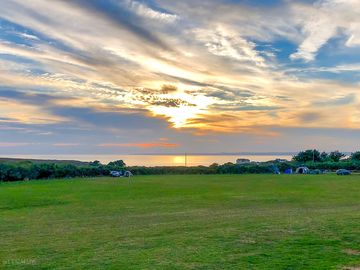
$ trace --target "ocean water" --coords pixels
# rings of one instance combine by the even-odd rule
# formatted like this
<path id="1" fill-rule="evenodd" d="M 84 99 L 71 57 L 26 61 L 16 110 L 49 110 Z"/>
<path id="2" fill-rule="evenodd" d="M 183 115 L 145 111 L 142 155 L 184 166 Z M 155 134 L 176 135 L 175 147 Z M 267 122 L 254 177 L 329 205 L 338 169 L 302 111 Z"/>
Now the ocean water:
<path id="1" fill-rule="evenodd" d="M 292 156 L 286 155 L 260 155 L 255 155 L 187 155 L 185 162 L 185 155 L 30 155 L 18 155 L 8 156 L 6 157 L 19 158 L 46 159 L 69 160 L 91 161 L 98 160 L 105 164 L 111 161 L 122 159 L 127 165 L 132 166 L 184 166 L 186 162 L 186 166 L 196 166 L 201 165 L 208 166 L 214 163 L 222 164 L 228 162 L 235 163 L 238 158 L 244 158 L 260 162 L 272 160 L 279 158 L 284 159 L 291 160 Z"/>

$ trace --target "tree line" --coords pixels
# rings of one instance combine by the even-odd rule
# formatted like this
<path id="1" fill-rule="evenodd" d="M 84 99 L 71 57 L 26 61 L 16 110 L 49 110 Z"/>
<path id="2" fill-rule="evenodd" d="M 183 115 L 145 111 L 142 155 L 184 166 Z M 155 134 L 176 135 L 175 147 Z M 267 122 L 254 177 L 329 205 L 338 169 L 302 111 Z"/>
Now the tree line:
<path id="1" fill-rule="evenodd" d="M 236 164 L 229 162 L 221 165 L 215 163 L 209 166 L 157 166 L 153 167 L 139 166 L 126 166 L 125 162 L 121 160 L 114 161 L 107 164 L 103 164 L 98 161 L 90 162 L 86 164 L 56 163 L 35 163 L 30 161 L 10 162 L 4 161 L 0 162 L 0 182 L 39 179 L 65 178 L 84 177 L 109 176 L 111 171 L 130 170 L 133 175 L 149 175 L 180 174 L 249 174 L 272 173 L 283 172 L 288 169 L 295 169 L 299 166 L 306 166 L 311 169 L 328 170 L 346 169 L 351 170 L 360 170 L 360 151 L 352 153 L 348 158 L 343 152 L 335 151 L 328 153 L 315 150 L 306 150 L 300 152 L 293 157 L 291 161 L 281 161 L 277 160 L 266 162 L 240 164 Z"/>
<path id="2" fill-rule="evenodd" d="M 85 177 L 106 176 L 110 175 L 110 171 L 119 170 L 125 170 L 126 164 L 121 160 L 110 162 L 108 164 L 104 165 L 98 161 L 90 162 L 86 165 L 76 165 L 69 163 L 63 163 L 59 164 L 55 163 L 34 163 L 30 161 L 10 162 L 0 162 L 0 181 L 16 181 L 34 179 L 68 178 L 79 177 Z"/>
<path id="3" fill-rule="evenodd" d="M 293 161 L 300 162 L 338 162 L 343 161 L 347 162 L 352 161 L 356 161 L 354 162 L 360 161 L 360 151 L 354 152 L 348 157 L 346 159 L 346 154 L 339 151 L 333 151 L 329 153 L 325 152 L 321 152 L 318 150 L 314 149 L 310 149 L 308 150 L 302 151 L 297 154 L 293 157 Z"/>
<path id="4" fill-rule="evenodd" d="M 250 164 L 240 166 L 231 162 L 220 165 L 215 163 L 210 166 L 158 166 L 154 167 L 138 166 L 133 166 L 127 167 L 123 161 L 112 162 L 106 165 L 104 165 L 97 161 L 86 165 L 61 164 L 47 163 L 36 164 L 25 161 L 27 162 L 7 163 L 0 163 L 0 181 L 17 181 L 35 179 L 69 178 L 82 177 L 109 176 L 111 171 L 130 170 L 133 175 L 161 175 L 170 174 L 174 175 L 185 174 L 234 174 L 257 173 L 273 173 L 275 165 L 268 163 L 254 165 Z"/>

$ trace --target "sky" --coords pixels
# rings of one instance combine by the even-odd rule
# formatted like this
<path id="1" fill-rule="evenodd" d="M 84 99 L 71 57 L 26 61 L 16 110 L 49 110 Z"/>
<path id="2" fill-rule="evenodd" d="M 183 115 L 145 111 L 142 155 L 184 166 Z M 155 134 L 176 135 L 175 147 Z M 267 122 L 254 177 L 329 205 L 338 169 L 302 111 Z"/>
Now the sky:
<path id="1" fill-rule="evenodd" d="M 0 155 L 79 154 L 196 153 L 296 151 L 307 149 L 354 151 L 360 149 L 360 3 L 356 0 L 281 1 L 239 0 L 74 0 L 70 1 L 60 0 L 3 0 L 0 11 Z"/>

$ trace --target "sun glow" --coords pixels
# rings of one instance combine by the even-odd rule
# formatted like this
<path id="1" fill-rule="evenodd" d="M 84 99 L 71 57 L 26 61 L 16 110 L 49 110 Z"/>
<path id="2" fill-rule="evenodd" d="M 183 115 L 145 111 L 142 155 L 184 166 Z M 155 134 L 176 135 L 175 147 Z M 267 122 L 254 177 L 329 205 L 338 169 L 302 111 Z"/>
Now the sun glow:
<path id="1" fill-rule="evenodd" d="M 185 157 L 183 156 L 174 156 L 173 159 L 172 163 L 173 162 L 175 164 L 184 164 L 185 162 Z"/>
<path id="2" fill-rule="evenodd" d="M 169 121 L 172 123 L 174 128 L 180 128 L 186 126 L 187 122 L 187 120 L 192 118 L 198 114 L 200 110 L 197 108 L 183 106 L 175 108 L 171 108 L 160 106 L 156 107 L 150 107 L 150 110 L 156 115 L 162 115 L 168 117 L 169 117 Z"/>
<path id="3" fill-rule="evenodd" d="M 214 102 L 212 98 L 200 95 L 195 97 L 180 91 L 180 92 L 171 95 L 172 98 L 179 99 L 184 101 L 188 103 L 188 104 L 170 107 L 164 106 L 150 106 L 149 108 L 151 112 L 155 115 L 161 115 L 169 118 L 169 120 L 172 124 L 174 128 L 179 128 L 186 127 L 188 123 L 188 120 L 196 117 L 201 114 L 205 113 L 210 105 Z"/>

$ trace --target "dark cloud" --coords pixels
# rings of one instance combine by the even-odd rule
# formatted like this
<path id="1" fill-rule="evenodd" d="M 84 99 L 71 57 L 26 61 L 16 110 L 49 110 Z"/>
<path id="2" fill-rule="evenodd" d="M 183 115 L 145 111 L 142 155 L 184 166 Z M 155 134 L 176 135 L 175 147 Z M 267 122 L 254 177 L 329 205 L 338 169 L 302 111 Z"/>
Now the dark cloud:
<path id="1" fill-rule="evenodd" d="M 239 119 L 239 117 L 233 115 L 221 113 L 222 114 L 215 115 L 211 117 L 207 117 L 207 118 L 199 116 L 200 117 L 193 118 L 189 120 L 189 123 L 194 124 L 200 124 L 205 123 L 218 126 L 223 126 L 223 124 L 227 122 L 229 123 L 234 122 L 234 123 L 242 119 Z"/>
<path id="2" fill-rule="evenodd" d="M 176 86 L 172 85 L 163 85 L 161 89 L 161 92 L 164 94 L 173 93 L 171 92 L 176 92 L 178 90 Z"/>
<path id="3" fill-rule="evenodd" d="M 83 124 L 89 124 L 101 127 L 104 127 L 116 129 L 156 129 L 167 128 L 168 125 L 165 119 L 154 118 L 146 115 L 147 111 L 143 110 L 125 109 L 121 110 L 116 108 L 109 107 L 101 110 L 94 108 L 77 107 L 71 106 L 72 100 L 71 98 L 54 96 L 46 94 L 28 93 L 15 90 L 0 90 L 0 98 L 10 99 L 25 104 L 37 105 L 40 108 L 54 115 L 69 119 L 75 122 L 79 122 Z M 55 101 L 61 101 L 68 101 L 69 106 L 61 106 L 56 104 Z M 178 107 L 181 101 L 173 100 L 174 101 L 168 100 L 169 106 L 173 103 Z"/>
<path id="4" fill-rule="evenodd" d="M 102 111 L 91 108 L 71 107 L 67 107 L 53 106 L 48 108 L 53 114 L 67 118 L 73 120 L 77 122 L 90 124 L 98 127 L 118 129 L 118 130 L 125 129 L 162 129 L 167 128 L 168 124 L 164 120 L 146 116 L 138 112 L 132 113 L 131 110 L 118 111 L 114 110 L 110 111 Z"/>
<path id="5" fill-rule="evenodd" d="M 139 96 L 138 99 L 144 102 L 149 105 L 163 106 L 168 107 L 176 107 L 185 106 L 189 106 L 191 107 L 196 105 L 178 98 L 168 98 L 160 97 L 155 94 L 151 93 L 145 93 L 147 94 L 143 96 Z"/>
<path id="6" fill-rule="evenodd" d="M 147 95 L 165 94 L 170 94 L 175 92 L 178 90 L 177 86 L 169 84 L 164 84 L 160 89 L 144 88 L 135 88 L 134 90 L 142 94 Z"/>
<path id="7" fill-rule="evenodd" d="M 176 86 L 170 85 L 163 85 L 160 89 L 138 88 L 134 90 L 140 94 L 141 95 L 136 95 L 136 98 L 141 101 L 147 103 L 145 104 L 152 105 L 170 107 L 190 106 L 194 106 L 196 105 L 189 102 L 179 98 L 173 98 L 161 96 L 162 95 L 166 95 L 171 94 L 177 91 L 178 90 Z"/>
<path id="8" fill-rule="evenodd" d="M 213 84 L 205 83 L 197 81 L 184 78 L 176 76 L 173 76 L 165 74 L 159 73 L 155 73 L 164 79 L 171 81 L 179 82 L 182 83 L 194 86 L 206 87 L 210 87 L 214 85 Z"/>
<path id="9" fill-rule="evenodd" d="M 24 91 L 20 91 L 16 89 L 8 87 L 1 87 L 0 85 L 0 99 L 9 99 L 17 101 L 23 103 L 35 105 L 41 105 L 43 106 L 51 102 L 58 100 L 62 100 L 71 101 L 71 97 L 64 97 L 56 96 L 45 94 L 33 93 Z"/>
<path id="10" fill-rule="evenodd" d="M 151 105 L 161 106 L 170 107 L 191 106 L 189 107 L 196 106 L 196 105 L 180 99 L 169 98 L 167 99 L 161 99 L 153 101 L 147 102 Z"/>
<path id="11" fill-rule="evenodd" d="M 14 121 L 14 118 L 4 117 L 0 117 L 0 122 L 3 121 Z"/>
<path id="12" fill-rule="evenodd" d="M 312 122 L 320 120 L 324 117 L 323 116 L 321 113 L 315 112 L 307 112 L 299 114 L 299 119 L 303 122 Z"/>

